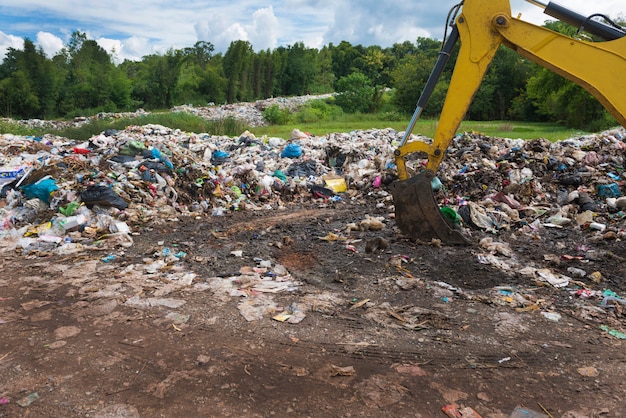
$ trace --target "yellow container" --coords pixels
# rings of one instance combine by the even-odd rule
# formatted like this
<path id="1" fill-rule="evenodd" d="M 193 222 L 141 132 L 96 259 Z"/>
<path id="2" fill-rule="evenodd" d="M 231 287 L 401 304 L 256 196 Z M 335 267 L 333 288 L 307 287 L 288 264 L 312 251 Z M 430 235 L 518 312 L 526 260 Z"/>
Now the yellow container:
<path id="1" fill-rule="evenodd" d="M 342 193 L 347 191 L 347 187 L 346 182 L 344 178 L 339 176 L 325 176 L 324 179 L 325 183 L 325 187 L 330 189 L 336 193 Z"/>

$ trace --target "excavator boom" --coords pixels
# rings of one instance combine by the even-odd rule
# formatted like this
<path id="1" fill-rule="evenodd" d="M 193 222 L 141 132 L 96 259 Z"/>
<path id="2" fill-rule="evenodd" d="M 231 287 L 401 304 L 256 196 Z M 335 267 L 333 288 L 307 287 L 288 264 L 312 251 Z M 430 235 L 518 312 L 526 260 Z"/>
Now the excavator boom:
<path id="1" fill-rule="evenodd" d="M 538 0 L 526 0 L 545 8 L 546 12 L 568 23 L 577 23 L 596 36 L 608 40 L 600 42 L 591 42 L 575 39 L 511 16 L 509 0 L 464 0 L 449 39 L 444 46 L 433 71 L 420 98 L 414 115 L 400 145 L 394 152 L 400 180 L 392 185 L 397 225 L 406 235 L 423 240 L 439 239 L 447 244 L 465 244 L 470 242 L 442 216 L 430 186 L 443 159 L 451 141 L 458 129 L 499 47 L 503 45 L 581 86 L 594 96 L 617 120 L 622 126 L 626 125 L 626 31 L 588 19 L 553 3 L 546 5 Z M 435 135 L 431 143 L 417 140 L 409 141 L 412 129 L 435 86 L 457 38 L 461 41 L 459 52 Z M 424 153 L 427 157 L 426 169 L 410 179 L 405 159 L 407 155 L 417 152 Z"/>

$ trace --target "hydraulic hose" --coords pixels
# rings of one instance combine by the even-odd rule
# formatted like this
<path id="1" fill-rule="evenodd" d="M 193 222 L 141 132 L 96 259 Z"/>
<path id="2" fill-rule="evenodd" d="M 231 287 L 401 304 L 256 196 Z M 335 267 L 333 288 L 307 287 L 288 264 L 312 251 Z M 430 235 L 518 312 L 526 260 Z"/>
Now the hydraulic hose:
<path id="1" fill-rule="evenodd" d="M 459 37 L 459 31 L 455 24 L 452 30 L 439 54 L 438 58 L 422 92 L 418 100 L 416 108 L 408 127 L 405 132 L 402 140 L 400 146 L 402 146 L 406 143 L 412 132 L 416 122 L 419 118 L 424 108 L 428 102 L 442 74 L 454 47 L 458 41 Z"/>
<path id="2" fill-rule="evenodd" d="M 544 9 L 544 13 L 572 26 L 580 28 L 584 28 L 585 31 L 602 39 L 608 41 L 621 38 L 626 36 L 626 31 L 618 27 L 611 26 L 599 21 L 594 20 L 580 14 L 551 1 L 547 4 L 537 0 L 525 0 Z"/>

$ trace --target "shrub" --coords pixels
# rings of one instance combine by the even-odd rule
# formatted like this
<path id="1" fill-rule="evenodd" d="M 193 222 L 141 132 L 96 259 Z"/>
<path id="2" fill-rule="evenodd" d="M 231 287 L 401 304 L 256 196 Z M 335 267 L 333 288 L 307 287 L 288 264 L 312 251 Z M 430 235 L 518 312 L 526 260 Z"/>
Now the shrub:
<path id="1" fill-rule="evenodd" d="M 376 92 L 369 78 L 363 74 L 355 72 L 347 76 L 342 77 L 337 83 L 337 91 L 336 102 L 345 112 L 350 113 L 360 112 L 365 113 L 371 110 L 374 97 Z"/>
<path id="2" fill-rule="evenodd" d="M 288 123 L 289 118 L 290 114 L 288 110 L 284 109 L 280 109 L 279 105 L 273 104 L 264 110 L 262 114 L 265 120 L 271 125 L 283 125 Z"/>

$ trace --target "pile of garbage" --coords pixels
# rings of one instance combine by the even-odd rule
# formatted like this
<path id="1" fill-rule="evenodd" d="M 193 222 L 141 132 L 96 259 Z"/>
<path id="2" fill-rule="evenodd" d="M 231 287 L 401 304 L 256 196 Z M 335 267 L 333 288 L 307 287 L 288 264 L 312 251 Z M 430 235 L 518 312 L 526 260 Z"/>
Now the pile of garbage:
<path id="1" fill-rule="evenodd" d="M 544 139 L 530 141 L 492 138 L 473 133 L 466 133 L 455 138 L 439 174 L 441 182 L 448 188 L 447 194 L 455 197 L 457 202 L 451 202 L 456 207 L 466 226 L 492 232 L 502 229 L 518 228 L 529 232 L 544 227 L 560 228 L 569 227 L 588 229 L 604 233 L 604 239 L 624 238 L 626 199 L 624 195 L 626 175 L 624 168 L 626 153 L 626 132 L 624 128 L 617 128 L 597 134 L 582 136 L 553 143 Z"/>
<path id="2" fill-rule="evenodd" d="M 187 105 L 177 106 L 171 109 L 173 112 L 188 112 L 208 120 L 220 120 L 232 118 L 244 121 L 249 127 L 264 126 L 268 124 L 263 116 L 263 111 L 275 104 L 280 110 L 287 110 L 292 113 L 296 111 L 309 101 L 323 99 L 333 96 L 333 94 L 322 94 L 320 95 L 309 95 L 303 96 L 271 98 L 252 102 L 246 102 L 216 106 L 213 102 L 206 106 L 198 106 Z"/>
<path id="3" fill-rule="evenodd" d="M 9 118 L 2 118 L 2 122 L 13 123 L 27 128 L 36 129 L 63 130 L 70 128 L 78 128 L 95 120 L 107 120 L 123 118 L 135 118 L 150 114 L 143 109 L 138 109 L 133 112 L 112 113 L 110 112 L 101 112 L 89 117 L 82 116 L 76 117 L 71 120 L 54 120 L 28 119 L 16 120 Z"/>
<path id="4" fill-rule="evenodd" d="M 282 109 L 295 112 L 309 101 L 323 99 L 333 96 L 333 94 L 323 94 L 319 95 L 313 95 L 271 98 L 252 102 L 244 102 L 232 104 L 217 105 L 211 102 L 205 106 L 182 105 L 173 107 L 171 112 L 188 112 L 208 120 L 214 121 L 233 118 L 243 121 L 250 127 L 263 126 L 267 125 L 262 113 L 270 106 L 275 105 Z M 1 122 L 15 123 L 26 128 L 39 129 L 62 130 L 70 128 L 78 128 L 95 120 L 107 120 L 125 118 L 137 118 L 151 113 L 141 108 L 133 112 L 120 112 L 122 113 L 101 112 L 89 117 L 80 116 L 67 121 L 61 120 L 53 120 L 31 119 L 16 120 L 9 118 L 2 118 Z"/>
<path id="5" fill-rule="evenodd" d="M 7 134 L 0 135 L 0 247 L 6 250 L 22 249 L 24 253 L 45 250 L 65 254 L 82 250 L 93 245 L 132 245 L 132 227 L 150 222 L 157 223 L 181 216 L 223 216 L 230 211 L 275 210 L 289 205 L 316 201 L 349 203 L 353 200 L 371 199 L 380 207 L 388 207 L 391 216 L 393 203 L 387 186 L 397 177 L 393 154 L 403 134 L 390 128 L 315 136 L 295 130 L 290 138 L 258 137 L 247 131 L 236 137 L 181 132 L 159 125 L 129 126 L 123 131 L 109 130 L 82 143 L 55 136 L 32 137 Z M 515 229 L 531 234 L 542 228 L 574 228 L 587 230 L 602 239 L 624 239 L 626 235 L 625 159 L 626 155 L 626 129 L 617 128 L 605 132 L 552 143 L 541 139 L 529 141 L 488 137 L 474 133 L 465 133 L 454 138 L 433 187 L 442 204 L 452 209 L 457 221 L 466 229 L 491 232 Z M 407 162 L 410 169 L 418 170 L 424 162 L 416 156 Z"/>

